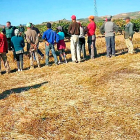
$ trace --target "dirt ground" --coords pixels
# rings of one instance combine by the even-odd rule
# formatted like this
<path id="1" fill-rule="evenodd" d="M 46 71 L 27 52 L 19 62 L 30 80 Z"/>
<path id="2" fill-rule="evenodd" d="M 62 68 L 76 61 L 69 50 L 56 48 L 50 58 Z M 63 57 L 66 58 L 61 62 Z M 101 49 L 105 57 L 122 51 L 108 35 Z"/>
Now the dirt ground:
<path id="1" fill-rule="evenodd" d="M 45 67 L 45 59 L 41 61 L 41 68 L 36 68 L 33 70 L 29 70 L 29 59 L 25 54 L 24 59 L 24 72 L 16 72 L 16 62 L 13 62 L 11 51 L 8 55 L 8 60 L 12 71 L 9 75 L 4 73 L 5 69 L 2 66 L 3 73 L 0 77 L 0 140 L 13 140 L 11 139 L 19 140 L 140 140 L 140 34 L 135 34 L 133 43 L 136 53 L 132 55 L 128 54 L 124 41 L 123 36 L 116 36 L 116 52 L 117 56 L 114 58 L 106 58 L 105 38 L 98 38 L 96 44 L 99 56 L 94 60 L 90 60 L 77 64 L 71 62 L 70 43 L 67 41 L 67 56 L 69 63 L 56 66 L 53 63 L 54 59 L 51 57 L 50 61 L 52 65 L 51 67 Z M 44 44 L 40 43 L 40 48 L 44 53 Z"/>

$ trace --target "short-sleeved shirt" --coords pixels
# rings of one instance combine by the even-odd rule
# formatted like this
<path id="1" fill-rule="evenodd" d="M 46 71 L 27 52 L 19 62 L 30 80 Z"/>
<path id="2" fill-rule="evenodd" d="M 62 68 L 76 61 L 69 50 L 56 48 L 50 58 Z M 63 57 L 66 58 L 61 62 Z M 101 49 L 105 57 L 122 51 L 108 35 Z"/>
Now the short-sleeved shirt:
<path id="1" fill-rule="evenodd" d="M 66 35 L 62 32 L 58 32 L 59 38 L 59 40 L 64 40 L 65 36 Z"/>
<path id="2" fill-rule="evenodd" d="M 94 21 L 93 21 L 90 23 L 89 24 L 87 28 L 88 28 L 88 36 L 90 36 L 95 35 L 96 27 L 96 25 Z"/>

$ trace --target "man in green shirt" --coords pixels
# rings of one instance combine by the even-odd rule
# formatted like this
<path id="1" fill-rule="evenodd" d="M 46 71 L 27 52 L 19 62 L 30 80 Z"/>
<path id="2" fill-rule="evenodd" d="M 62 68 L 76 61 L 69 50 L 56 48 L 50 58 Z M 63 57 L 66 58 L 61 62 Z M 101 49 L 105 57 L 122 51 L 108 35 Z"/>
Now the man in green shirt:
<path id="1" fill-rule="evenodd" d="M 127 48 L 128 48 L 128 52 L 129 54 L 133 54 L 134 53 L 134 49 L 132 41 L 134 33 L 133 26 L 135 26 L 131 23 L 130 18 L 131 17 L 126 17 L 125 19 L 126 23 L 124 32 L 124 36 Z"/>

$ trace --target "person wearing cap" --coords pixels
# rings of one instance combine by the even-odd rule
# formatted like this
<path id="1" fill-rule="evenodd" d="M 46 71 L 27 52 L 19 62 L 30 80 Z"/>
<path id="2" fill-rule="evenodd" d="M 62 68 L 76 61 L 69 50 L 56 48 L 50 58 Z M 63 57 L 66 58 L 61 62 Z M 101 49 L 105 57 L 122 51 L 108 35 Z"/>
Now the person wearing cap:
<path id="1" fill-rule="evenodd" d="M 31 29 L 36 31 L 36 34 L 37 32 L 39 39 L 41 36 L 41 34 L 38 28 L 36 27 L 31 23 L 30 22 L 31 26 Z M 41 57 L 42 60 L 44 57 L 44 55 L 39 48 L 39 42 L 37 48 L 37 52 Z M 34 59 L 36 60 L 35 56 Z"/>
<path id="2" fill-rule="evenodd" d="M 47 29 L 43 34 L 42 39 L 44 40 L 45 44 L 46 59 L 46 66 L 49 66 L 49 55 L 50 49 L 52 53 L 55 60 L 55 64 L 58 65 L 58 62 L 57 57 L 55 52 L 55 48 L 54 47 L 55 43 L 58 43 L 59 41 L 59 36 L 56 32 L 51 29 L 51 23 L 47 23 Z"/>
<path id="3" fill-rule="evenodd" d="M 34 59 L 34 53 L 37 61 L 37 63 L 39 68 L 40 68 L 40 64 L 37 51 L 37 47 L 39 42 L 39 39 L 37 34 L 36 31 L 32 30 L 31 28 L 31 24 L 29 23 L 27 23 L 26 28 L 27 26 L 27 31 L 25 33 L 27 42 L 30 46 L 29 52 L 30 54 L 30 69 L 34 69 L 34 63 L 33 65 Z"/>
<path id="4" fill-rule="evenodd" d="M 18 71 L 22 71 L 23 69 L 23 57 L 24 49 L 23 49 L 25 45 L 24 40 L 24 39 L 21 35 L 21 31 L 20 33 L 19 29 L 17 29 L 13 32 L 15 32 L 15 37 L 14 35 L 11 39 L 13 49 L 14 48 L 16 56 L 17 63 Z"/>
<path id="5" fill-rule="evenodd" d="M 57 27 L 59 38 L 59 42 L 57 44 L 57 49 L 59 53 L 59 62 L 57 63 L 61 64 L 62 62 L 62 57 L 64 57 L 65 63 L 67 63 L 66 54 L 65 53 L 66 45 L 64 40 L 65 36 L 64 32 L 62 31 L 62 27 L 60 26 Z"/>
<path id="6" fill-rule="evenodd" d="M 1 74 L 1 58 L 3 60 L 6 71 L 8 74 L 10 71 L 10 69 L 9 64 L 7 60 L 7 55 L 6 54 L 8 51 L 8 45 L 6 37 L 3 32 L 3 30 L 0 34 L 0 76 Z"/>
<path id="7" fill-rule="evenodd" d="M 81 55 L 81 50 L 83 54 L 83 60 L 86 60 L 86 56 L 85 43 L 85 34 L 84 29 L 80 21 L 77 21 L 77 22 L 80 26 L 80 33 L 79 38 L 80 52 L 80 57 Z"/>
<path id="8" fill-rule="evenodd" d="M 125 19 L 126 23 L 124 32 L 124 36 L 127 48 L 128 48 L 128 53 L 133 54 L 134 53 L 134 49 L 132 41 L 134 33 L 133 26 L 134 26 L 130 21 L 130 17 L 126 17 Z"/>
<path id="9" fill-rule="evenodd" d="M 94 16 L 90 16 L 89 18 L 89 22 L 90 22 L 87 27 L 85 31 L 87 32 L 88 38 L 88 47 L 90 58 L 93 59 L 97 56 L 97 50 L 95 45 L 96 39 L 95 30 L 96 32 L 96 25 L 94 21 Z"/>
<path id="10" fill-rule="evenodd" d="M 107 57 L 110 57 L 108 58 L 113 57 L 115 56 L 115 33 L 117 33 L 119 28 L 118 27 L 115 23 L 111 21 L 112 17 L 113 16 L 109 16 L 108 15 L 107 20 L 101 27 L 100 30 L 101 34 L 105 34 L 106 43 L 107 51 Z"/>
<path id="11" fill-rule="evenodd" d="M 78 63 L 79 62 L 80 64 L 81 60 L 80 53 L 79 38 L 80 32 L 80 27 L 78 23 L 76 21 L 76 16 L 74 15 L 72 15 L 71 20 L 72 18 L 72 23 L 70 25 L 68 29 L 68 33 L 72 34 L 71 35 L 71 49 L 72 61 Z"/>

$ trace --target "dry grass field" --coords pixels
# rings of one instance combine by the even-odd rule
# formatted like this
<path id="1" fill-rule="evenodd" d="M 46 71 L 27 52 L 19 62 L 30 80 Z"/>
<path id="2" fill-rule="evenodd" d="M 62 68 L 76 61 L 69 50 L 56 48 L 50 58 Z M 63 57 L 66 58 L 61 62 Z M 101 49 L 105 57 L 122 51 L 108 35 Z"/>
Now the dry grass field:
<path id="1" fill-rule="evenodd" d="M 42 68 L 36 68 L 33 70 L 28 70 L 29 66 L 29 59 L 25 54 L 24 59 L 24 66 L 25 70 L 22 72 L 16 72 L 16 62 L 13 62 L 11 57 L 12 53 L 8 53 L 8 59 L 12 71 L 9 75 L 4 73 L 4 69 L 2 66 L 3 73 L 0 77 L 0 139 L 3 140 L 77 140 L 140 140 L 140 34 L 135 34 L 134 39 L 134 45 L 136 53 L 132 55 L 128 54 L 124 41 L 123 36 L 116 36 L 116 46 L 117 56 L 114 58 L 106 58 L 105 38 L 97 38 L 97 47 L 99 56 L 94 60 L 90 60 L 77 64 L 70 62 L 71 58 L 69 48 L 70 44 L 67 41 L 67 57 L 70 63 L 57 66 L 53 65 L 50 67 L 44 67 L 45 60 L 41 60 Z M 44 53 L 44 46 L 41 42 L 40 47 Z M 51 64 L 53 62 L 53 58 L 51 58 Z"/>

